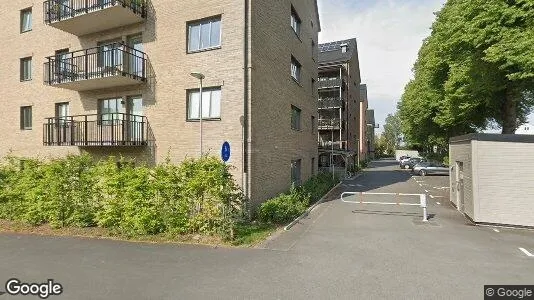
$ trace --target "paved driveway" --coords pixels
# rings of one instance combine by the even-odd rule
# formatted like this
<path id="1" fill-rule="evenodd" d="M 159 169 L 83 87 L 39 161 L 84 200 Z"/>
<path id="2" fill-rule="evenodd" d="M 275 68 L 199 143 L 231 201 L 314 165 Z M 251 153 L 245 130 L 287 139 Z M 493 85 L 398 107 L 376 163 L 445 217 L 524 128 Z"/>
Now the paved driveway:
<path id="1" fill-rule="evenodd" d="M 281 233 L 257 249 L 234 249 L 170 245 L 155 245 L 86 239 L 4 235 L 0 235 L 0 283 L 14 276 L 29 281 L 41 281 L 52 278 L 64 285 L 65 293 L 59 299 L 430 299 L 483 299 L 483 284 L 533 284 L 534 258 L 528 257 L 517 248 L 522 247 L 534 253 L 534 231 L 501 229 L 497 233 L 493 228 L 472 226 L 448 204 L 447 177 L 414 177 L 400 169 L 392 161 L 380 161 L 372 164 L 370 169 L 357 179 L 344 182 L 331 199 L 316 208 L 309 217 L 298 224 L 290 231 Z M 425 193 L 425 189 L 435 198 L 429 198 L 429 213 L 434 216 L 427 225 L 420 222 L 422 210 L 417 207 L 406 207 L 352 204 L 344 203 L 337 198 L 342 191 Z M 2 295 L 0 299 L 19 299 Z"/>

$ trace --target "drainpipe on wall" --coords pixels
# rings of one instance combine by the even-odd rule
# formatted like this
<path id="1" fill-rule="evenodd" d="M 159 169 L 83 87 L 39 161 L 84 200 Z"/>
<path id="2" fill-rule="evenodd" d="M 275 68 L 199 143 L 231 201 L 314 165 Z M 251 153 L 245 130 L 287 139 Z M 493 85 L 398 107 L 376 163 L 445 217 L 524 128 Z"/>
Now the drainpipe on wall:
<path id="1" fill-rule="evenodd" d="M 244 94 L 243 117 L 243 141 L 242 180 L 242 185 L 244 194 L 247 199 L 250 199 L 249 180 L 248 176 L 249 174 L 249 120 L 248 116 L 249 112 L 249 62 L 249 54 L 248 50 L 249 46 L 249 0 L 245 0 L 244 7 Z"/>

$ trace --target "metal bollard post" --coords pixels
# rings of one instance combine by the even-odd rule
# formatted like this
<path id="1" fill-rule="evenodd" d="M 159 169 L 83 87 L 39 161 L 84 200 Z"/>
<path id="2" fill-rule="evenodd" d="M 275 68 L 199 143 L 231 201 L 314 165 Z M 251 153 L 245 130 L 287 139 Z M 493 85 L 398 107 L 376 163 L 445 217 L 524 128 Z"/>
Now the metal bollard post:
<path id="1" fill-rule="evenodd" d="M 426 194 L 422 194 L 424 195 L 421 195 L 421 206 L 423 209 L 423 222 L 428 222 L 427 207 L 427 198 Z"/>

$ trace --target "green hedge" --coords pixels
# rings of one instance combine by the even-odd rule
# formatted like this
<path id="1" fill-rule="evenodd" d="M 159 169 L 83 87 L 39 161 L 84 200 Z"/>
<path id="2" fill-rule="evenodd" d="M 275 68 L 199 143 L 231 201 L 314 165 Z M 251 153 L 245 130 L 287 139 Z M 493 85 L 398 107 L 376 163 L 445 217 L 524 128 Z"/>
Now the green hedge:
<path id="1" fill-rule="evenodd" d="M 332 178 L 331 173 L 322 173 L 307 181 L 302 187 L 293 187 L 289 192 L 267 201 L 260 206 L 258 213 L 260 221 L 269 223 L 280 224 L 286 223 L 291 221 L 300 215 L 312 204 L 319 200 L 340 181 L 336 178 Z"/>
<path id="2" fill-rule="evenodd" d="M 173 165 L 168 162 L 152 168 L 145 166 L 135 166 L 131 161 L 110 159 L 105 161 L 95 161 L 88 155 L 79 155 L 44 162 L 30 159 L 10 158 L 0 167 L 0 219 L 20 221 L 34 225 L 49 223 L 54 227 L 82 227 L 99 226 L 111 229 L 121 234 L 134 235 L 169 233 L 175 234 L 192 233 L 231 235 L 237 219 L 243 215 L 244 200 L 229 171 L 229 167 L 213 157 L 206 157 L 196 160 L 190 159 L 179 165 Z"/>

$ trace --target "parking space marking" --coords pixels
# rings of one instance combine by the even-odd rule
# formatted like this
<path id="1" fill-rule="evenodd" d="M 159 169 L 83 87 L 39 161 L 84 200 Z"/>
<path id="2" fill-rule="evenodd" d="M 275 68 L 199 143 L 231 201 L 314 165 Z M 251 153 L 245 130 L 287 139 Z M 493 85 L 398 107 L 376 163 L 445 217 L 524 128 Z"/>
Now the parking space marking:
<path id="1" fill-rule="evenodd" d="M 494 228 L 493 231 L 497 232 L 497 233 L 501 232 L 499 230 Z"/>
<path id="2" fill-rule="evenodd" d="M 523 248 L 520 247 L 519 250 L 521 250 L 523 253 L 529 257 L 534 257 L 534 254 L 532 254 L 527 250 Z"/>
<path id="3" fill-rule="evenodd" d="M 429 190 L 425 190 L 426 193 L 429 193 Z"/>
<path id="4" fill-rule="evenodd" d="M 439 205 L 441 205 L 441 203 L 439 202 L 435 202 Z"/>
<path id="5" fill-rule="evenodd" d="M 433 199 L 435 198 L 433 195 L 429 195 L 430 198 Z"/>

